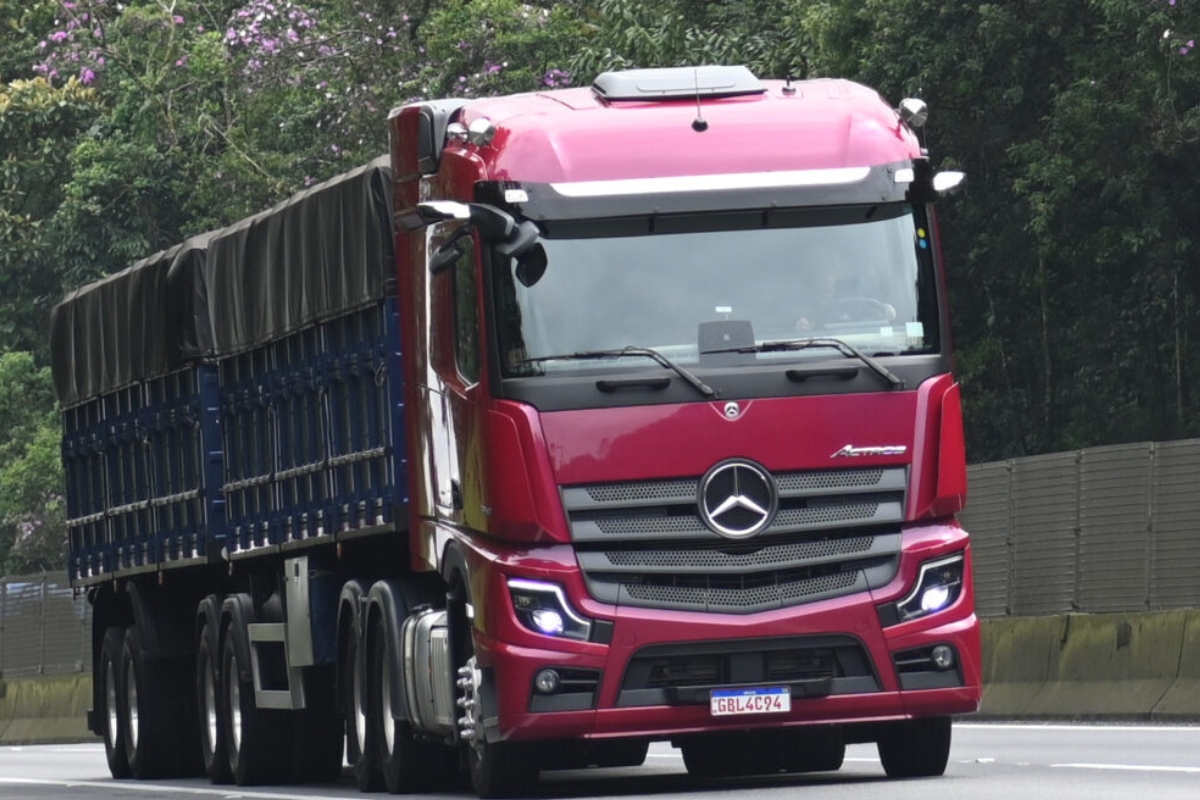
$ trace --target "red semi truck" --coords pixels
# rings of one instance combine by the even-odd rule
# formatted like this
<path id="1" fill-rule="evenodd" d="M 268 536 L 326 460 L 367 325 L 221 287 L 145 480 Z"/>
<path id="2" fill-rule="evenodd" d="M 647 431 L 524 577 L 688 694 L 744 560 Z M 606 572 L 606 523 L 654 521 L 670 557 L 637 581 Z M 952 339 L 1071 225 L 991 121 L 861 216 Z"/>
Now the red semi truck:
<path id="1" fill-rule="evenodd" d="M 112 775 L 145 777 L 205 771 L 217 783 L 333 779 L 348 759 L 363 790 L 418 791 L 467 772 L 480 796 L 521 794 L 545 768 L 640 764 L 652 740 L 676 744 L 690 773 L 710 776 L 838 769 L 847 743 L 876 741 L 888 776 L 941 775 L 950 749 L 951 716 L 977 709 L 981 664 L 968 535 L 954 520 L 966 497 L 960 393 L 952 375 L 946 295 L 933 203 L 961 185 L 960 173 L 934 173 L 919 138 L 925 104 L 907 99 L 896 110 L 872 90 L 843 80 L 761 81 L 742 67 L 605 72 L 590 87 L 487 99 L 413 102 L 390 115 L 390 157 L 310 189 L 270 211 L 182 243 L 67 297 L 53 312 L 54 375 L 63 407 L 72 580 L 94 603 L 92 729 L 103 735 Z"/>

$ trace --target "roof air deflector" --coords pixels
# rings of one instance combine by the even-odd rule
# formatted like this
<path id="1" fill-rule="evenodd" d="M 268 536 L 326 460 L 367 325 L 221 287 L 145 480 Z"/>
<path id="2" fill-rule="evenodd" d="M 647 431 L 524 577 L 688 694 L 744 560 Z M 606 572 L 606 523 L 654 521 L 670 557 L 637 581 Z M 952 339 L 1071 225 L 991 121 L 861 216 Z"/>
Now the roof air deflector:
<path id="1" fill-rule="evenodd" d="M 744 66 L 701 66 L 604 72 L 595 78 L 592 89 L 599 97 L 610 101 L 624 100 L 692 99 L 698 97 L 716 98 L 765 93 L 766 89 L 753 73 Z"/>

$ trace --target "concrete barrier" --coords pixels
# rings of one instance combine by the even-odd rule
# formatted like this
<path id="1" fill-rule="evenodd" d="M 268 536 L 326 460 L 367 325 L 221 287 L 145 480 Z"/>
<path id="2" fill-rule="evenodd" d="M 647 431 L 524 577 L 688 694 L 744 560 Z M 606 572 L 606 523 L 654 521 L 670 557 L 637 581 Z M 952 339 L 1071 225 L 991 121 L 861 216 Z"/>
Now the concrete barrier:
<path id="1" fill-rule="evenodd" d="M 1177 678 L 1151 712 L 1153 717 L 1161 719 L 1200 719 L 1200 610 L 1185 611 L 1186 618 Z"/>
<path id="2" fill-rule="evenodd" d="M 985 717 L 1082 719 L 1087 718 L 1200 719 L 1200 610 L 1095 615 L 1071 614 L 1057 617 L 992 619 L 983 621 L 984 673 L 984 698 L 980 714 Z"/>
<path id="3" fill-rule="evenodd" d="M 86 729 L 86 713 L 91 704 L 92 684 L 90 675 L 78 675 L 6 679 L 0 681 L 0 745 L 43 744 L 93 741 L 97 738 Z"/>
<path id="4" fill-rule="evenodd" d="M 981 626 L 982 666 L 984 687 L 980 713 L 985 716 L 1004 717 L 1018 717 L 1029 713 L 1033 698 L 1043 689 L 1050 674 L 1051 664 L 1061 640 L 1064 621 L 1061 617 L 992 618 L 983 620 Z"/>
<path id="5" fill-rule="evenodd" d="M 1032 699 L 1029 706 L 1040 715 L 1058 717 L 1148 717 L 1178 677 L 1187 611 L 1141 614 L 1066 615 L 1059 651 L 1052 656 L 1050 673 L 1044 687 Z"/>
<path id="6" fill-rule="evenodd" d="M 989 718 L 1040 718 L 1044 719 L 1129 718 L 1173 720 L 1200 720 L 1200 610 L 1143 613 L 988 619 L 982 621 L 983 674 L 984 688 L 980 715 Z M 0 745 L 97 741 L 86 728 L 86 713 L 91 704 L 91 675 L 0 679 Z"/>

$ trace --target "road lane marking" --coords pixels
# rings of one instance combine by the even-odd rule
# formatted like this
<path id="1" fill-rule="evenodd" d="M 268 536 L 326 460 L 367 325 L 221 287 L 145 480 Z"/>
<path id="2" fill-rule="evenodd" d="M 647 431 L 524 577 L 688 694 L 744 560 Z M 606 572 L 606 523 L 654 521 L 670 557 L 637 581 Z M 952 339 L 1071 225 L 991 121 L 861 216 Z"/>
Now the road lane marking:
<path id="1" fill-rule="evenodd" d="M 1077 763 L 1064 763 L 1062 764 L 1051 764 L 1050 768 L 1066 768 L 1104 770 L 1161 772 L 1176 773 L 1200 773 L 1200 766 L 1165 766 L 1143 765 L 1101 764 Z"/>
<path id="2" fill-rule="evenodd" d="M 155 782 L 140 783 L 121 780 L 92 781 L 84 780 L 60 780 L 4 777 L 0 775 L 0 785 L 50 786 L 65 788 L 95 788 L 110 791 L 115 790 L 156 794 L 172 794 L 195 795 L 226 798 L 244 798 L 248 800 L 344 800 L 344 797 L 309 794 L 293 794 L 289 793 L 233 790 L 226 788 L 181 787 Z"/>
<path id="3" fill-rule="evenodd" d="M 1093 725 L 1054 724 L 974 723 L 966 723 L 954 722 L 954 729 L 987 730 L 1051 731 L 1100 732 L 1127 731 L 1132 732 L 1172 732 L 1187 731 L 1200 733 L 1200 725 Z"/>

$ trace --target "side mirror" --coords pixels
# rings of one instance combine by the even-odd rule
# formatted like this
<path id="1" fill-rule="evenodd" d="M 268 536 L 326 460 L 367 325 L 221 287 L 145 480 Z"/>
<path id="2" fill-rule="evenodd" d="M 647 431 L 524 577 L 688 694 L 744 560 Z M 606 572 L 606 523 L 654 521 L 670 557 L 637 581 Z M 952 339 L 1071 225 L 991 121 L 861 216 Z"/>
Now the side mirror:
<path id="1" fill-rule="evenodd" d="M 536 243 L 540 235 L 540 231 L 534 222 L 527 220 L 520 223 L 506 240 L 496 246 L 496 252 L 505 257 L 519 258 L 530 250 Z"/>
<path id="2" fill-rule="evenodd" d="M 548 260 L 544 247 L 539 243 L 535 243 L 532 247 L 518 257 L 518 262 L 514 272 L 516 278 L 525 288 L 530 288 L 542 278 L 548 265 Z"/>
<path id="3" fill-rule="evenodd" d="M 471 220 L 471 205 L 454 201 L 431 201 L 418 204 L 419 205 L 396 214 L 396 223 L 403 229 L 410 232 L 422 229 L 436 223 L 455 220 Z"/>
<path id="4" fill-rule="evenodd" d="M 429 260 L 428 266 L 429 272 L 433 275 L 441 274 L 454 265 L 467 250 L 470 245 L 462 241 L 469 229 L 467 226 L 463 226 L 453 233 L 443 244 L 438 247 Z"/>

